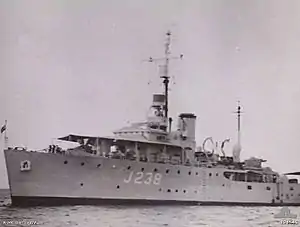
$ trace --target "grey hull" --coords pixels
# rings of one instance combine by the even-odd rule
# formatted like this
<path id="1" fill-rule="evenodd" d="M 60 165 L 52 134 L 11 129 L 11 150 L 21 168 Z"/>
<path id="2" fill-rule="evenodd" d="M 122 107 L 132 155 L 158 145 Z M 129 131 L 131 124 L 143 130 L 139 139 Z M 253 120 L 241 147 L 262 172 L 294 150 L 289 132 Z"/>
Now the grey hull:
<path id="1" fill-rule="evenodd" d="M 224 177 L 224 172 L 229 170 L 222 168 L 205 168 L 177 165 L 141 162 L 97 157 L 78 156 L 10 150 L 5 150 L 5 157 L 13 206 L 60 205 L 83 204 L 141 204 L 162 205 L 179 204 L 202 205 L 260 205 L 267 206 L 300 205 L 300 185 L 286 183 L 280 184 L 272 183 L 238 182 L 232 181 Z M 22 171 L 20 166 L 23 161 L 30 161 L 32 167 L 27 171 Z M 247 189 L 250 184 L 252 189 Z M 294 191 L 289 191 L 292 186 Z"/>

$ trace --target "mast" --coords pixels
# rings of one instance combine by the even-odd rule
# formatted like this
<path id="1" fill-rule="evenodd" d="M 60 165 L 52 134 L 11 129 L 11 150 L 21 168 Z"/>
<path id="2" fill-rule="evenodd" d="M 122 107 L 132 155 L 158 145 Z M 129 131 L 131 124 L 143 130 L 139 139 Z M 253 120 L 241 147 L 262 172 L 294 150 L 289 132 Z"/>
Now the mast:
<path id="1" fill-rule="evenodd" d="M 166 33 L 167 37 L 165 47 L 165 63 L 164 67 L 163 76 L 160 77 L 164 79 L 163 82 L 163 83 L 165 87 L 165 118 L 168 118 L 168 91 L 169 77 L 168 73 L 169 61 L 170 50 L 169 52 L 170 47 L 171 37 L 171 32 L 169 31 Z"/>
<path id="2" fill-rule="evenodd" d="M 241 145 L 241 112 L 242 114 L 241 110 L 240 101 L 238 101 L 237 111 L 233 113 L 236 113 L 237 115 L 237 125 L 238 141 L 238 145 L 242 146 Z"/>
<path id="3" fill-rule="evenodd" d="M 233 112 L 237 114 L 237 125 L 238 123 L 237 127 L 238 139 L 237 143 L 233 148 L 233 161 L 237 163 L 240 162 L 240 154 L 242 149 L 241 144 L 241 112 L 242 114 L 241 109 L 240 103 L 238 100 L 238 104 L 237 111 L 235 112 Z"/>
<path id="4" fill-rule="evenodd" d="M 182 59 L 183 57 L 182 53 L 179 57 L 170 57 L 171 52 L 170 51 L 171 37 L 171 33 L 169 30 L 166 34 L 165 51 L 165 57 L 163 58 L 152 59 L 154 58 L 150 57 L 148 61 L 151 62 L 164 60 L 164 64 L 159 66 L 162 71 L 162 76 L 159 77 L 163 79 L 164 91 L 165 100 L 164 111 L 164 116 L 167 120 L 168 118 L 168 113 L 169 107 L 168 109 L 169 99 L 169 93 L 168 95 L 169 89 L 169 84 L 170 80 L 169 73 L 169 61 L 172 59 Z"/>

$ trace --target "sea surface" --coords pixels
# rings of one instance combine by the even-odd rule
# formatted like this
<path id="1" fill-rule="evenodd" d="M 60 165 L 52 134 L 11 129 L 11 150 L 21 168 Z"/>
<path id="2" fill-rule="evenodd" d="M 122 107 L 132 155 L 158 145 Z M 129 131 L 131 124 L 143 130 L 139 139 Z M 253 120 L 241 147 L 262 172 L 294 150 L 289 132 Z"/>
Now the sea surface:
<path id="1" fill-rule="evenodd" d="M 231 206 L 227 207 L 223 206 L 138 206 L 134 207 L 118 206 L 74 206 L 52 207 L 20 208 L 16 208 L 10 207 L 10 198 L 7 190 L 0 190 L 0 226 L 34 226 L 57 227 L 79 226 L 90 227 L 190 227 L 202 226 L 217 227 L 251 227 L 300 226 L 300 207 L 289 207 L 291 213 L 298 215 L 297 219 L 293 219 L 293 224 L 280 223 L 282 219 L 275 219 L 273 215 L 279 213 L 281 207 L 247 207 Z"/>

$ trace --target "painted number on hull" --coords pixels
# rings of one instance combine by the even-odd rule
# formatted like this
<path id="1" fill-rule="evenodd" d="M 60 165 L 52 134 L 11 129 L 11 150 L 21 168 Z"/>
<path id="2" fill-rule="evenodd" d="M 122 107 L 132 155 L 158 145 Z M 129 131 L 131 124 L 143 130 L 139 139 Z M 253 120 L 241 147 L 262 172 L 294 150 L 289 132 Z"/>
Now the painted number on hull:
<path id="1" fill-rule="evenodd" d="M 163 176 L 159 173 L 156 173 L 154 174 L 150 172 L 146 173 L 142 172 L 138 172 L 134 173 L 135 172 L 131 171 L 128 177 L 129 178 L 124 179 L 125 184 L 126 183 L 129 183 L 133 181 L 136 184 L 144 184 L 148 185 L 152 184 L 156 185 L 160 185 L 162 177 Z"/>

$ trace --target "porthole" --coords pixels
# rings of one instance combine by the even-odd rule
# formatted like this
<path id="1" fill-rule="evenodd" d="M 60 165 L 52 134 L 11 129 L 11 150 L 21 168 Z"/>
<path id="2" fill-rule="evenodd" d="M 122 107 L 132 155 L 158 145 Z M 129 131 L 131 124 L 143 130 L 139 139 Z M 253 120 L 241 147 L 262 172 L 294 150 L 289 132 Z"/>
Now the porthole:
<path id="1" fill-rule="evenodd" d="M 131 168 L 131 166 L 128 166 L 127 169 L 130 170 Z"/>
<path id="2" fill-rule="evenodd" d="M 198 172 L 196 172 L 196 175 L 198 175 Z"/>
<path id="3" fill-rule="evenodd" d="M 157 169 L 155 167 L 154 172 L 157 172 Z"/>
<path id="4" fill-rule="evenodd" d="M 293 196 L 293 194 L 290 195 Z"/>
<path id="5" fill-rule="evenodd" d="M 216 173 L 216 176 L 218 176 L 218 173 Z"/>
<path id="6" fill-rule="evenodd" d="M 141 168 L 142 173 L 144 170 L 144 168 Z"/>
<path id="7" fill-rule="evenodd" d="M 189 171 L 188 174 L 191 175 L 191 171 Z"/>
<path id="8" fill-rule="evenodd" d="M 167 192 L 171 192 L 170 188 L 169 190 L 168 188 Z"/>
<path id="9" fill-rule="evenodd" d="M 267 185 L 266 190 L 270 190 L 272 189 L 268 186 Z"/>
<path id="10" fill-rule="evenodd" d="M 295 189 L 292 187 L 290 187 L 290 190 L 293 191 Z"/>
<path id="11" fill-rule="evenodd" d="M 101 166 L 101 164 L 99 164 L 98 163 L 97 168 L 100 168 Z"/>
<path id="12" fill-rule="evenodd" d="M 222 184 L 223 188 L 225 185 L 226 184 Z"/>
<path id="13" fill-rule="evenodd" d="M 252 188 L 251 184 L 250 186 L 249 184 L 247 187 L 248 190 L 251 190 Z"/>
<path id="14" fill-rule="evenodd" d="M 79 184 L 82 186 L 83 186 L 83 183 Z"/>
<path id="15" fill-rule="evenodd" d="M 183 190 L 184 193 L 186 193 L 186 190 Z"/>
<path id="16" fill-rule="evenodd" d="M 82 167 L 84 164 L 84 162 L 82 162 L 81 165 Z"/>
<path id="17" fill-rule="evenodd" d="M 178 170 L 177 173 L 180 174 L 180 170 Z"/>
<path id="18" fill-rule="evenodd" d="M 169 173 L 169 169 L 168 170 L 167 168 L 166 173 Z"/>
<path id="19" fill-rule="evenodd" d="M 178 192 L 178 189 L 176 189 L 175 192 Z"/>
<path id="20" fill-rule="evenodd" d="M 159 189 L 160 193 L 162 190 L 160 187 Z"/>
<path id="21" fill-rule="evenodd" d="M 212 175 L 212 173 L 209 173 L 210 178 Z"/>
<path id="22" fill-rule="evenodd" d="M 64 164 L 67 164 L 68 162 L 69 161 L 64 161 Z"/>
<path id="23" fill-rule="evenodd" d="M 119 187 L 121 186 L 117 185 L 117 189 L 121 188 Z"/>

